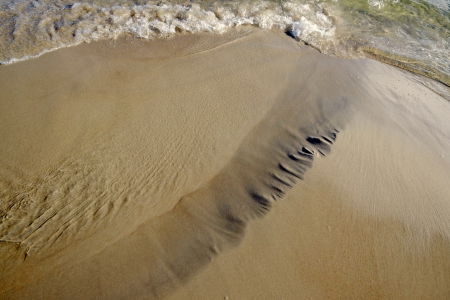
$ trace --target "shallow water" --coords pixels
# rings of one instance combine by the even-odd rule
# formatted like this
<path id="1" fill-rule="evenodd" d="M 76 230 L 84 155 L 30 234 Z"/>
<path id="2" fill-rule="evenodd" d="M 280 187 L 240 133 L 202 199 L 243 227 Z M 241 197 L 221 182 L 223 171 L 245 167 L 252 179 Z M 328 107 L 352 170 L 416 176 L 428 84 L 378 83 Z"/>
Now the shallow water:
<path id="1" fill-rule="evenodd" d="M 139 38 L 148 39 L 159 37 L 168 37 L 182 33 L 209 32 L 220 34 L 236 26 L 251 25 L 266 29 L 274 28 L 285 31 L 293 37 L 318 49 L 324 53 L 341 57 L 369 56 L 430 77 L 449 85 L 450 65 L 450 1 L 446 0 L 421 1 L 399 0 L 361 0 L 355 1 L 341 0 L 239 1 L 111 1 L 107 0 L 78 2 L 68 0 L 56 1 L 31 1 L 27 0 L 9 1 L 1 0 L 0 23 L 0 62 L 5 64 L 35 56 L 59 48 L 102 39 L 114 39 L 125 33 Z"/>

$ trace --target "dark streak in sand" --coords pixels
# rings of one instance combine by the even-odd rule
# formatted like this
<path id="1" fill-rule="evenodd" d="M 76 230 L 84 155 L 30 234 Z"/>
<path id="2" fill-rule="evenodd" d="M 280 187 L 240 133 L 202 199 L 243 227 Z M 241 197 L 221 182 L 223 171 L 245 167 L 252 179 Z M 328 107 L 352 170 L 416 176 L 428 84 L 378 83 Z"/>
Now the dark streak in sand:
<path id="1" fill-rule="evenodd" d="M 109 284 L 114 290 L 105 290 L 104 298 L 133 298 L 134 291 L 144 289 L 149 297 L 162 298 L 187 282 L 221 252 L 237 246 L 243 239 L 247 225 L 251 220 L 262 217 L 268 213 L 276 200 L 281 199 L 305 174 L 312 166 L 315 159 L 328 155 L 339 131 L 350 118 L 349 109 L 353 95 L 342 93 L 336 96 L 335 90 L 351 90 L 351 79 L 343 79 L 331 87 L 316 86 L 310 89 L 309 78 L 316 83 L 327 82 L 315 79 L 327 76 L 337 76 L 333 70 L 339 70 L 339 75 L 346 66 L 331 58 L 325 64 L 313 63 L 307 68 L 301 66 L 310 60 L 306 57 L 298 68 L 301 72 L 293 73 L 291 87 L 256 126 L 248 134 L 228 164 L 205 186 L 182 197 L 176 206 L 170 211 L 141 225 L 134 232 L 101 251 L 87 263 L 79 267 L 80 273 L 87 275 L 99 269 L 110 270 L 110 261 L 120 261 L 114 268 L 116 284 Z M 69 291 L 76 288 L 65 287 L 67 282 L 71 283 L 70 275 L 62 273 L 55 276 L 60 282 L 61 288 Z M 94 285 L 87 278 L 79 276 L 87 285 Z M 142 278 L 136 283 L 136 277 Z M 83 284 L 73 283 L 78 287 Z"/>

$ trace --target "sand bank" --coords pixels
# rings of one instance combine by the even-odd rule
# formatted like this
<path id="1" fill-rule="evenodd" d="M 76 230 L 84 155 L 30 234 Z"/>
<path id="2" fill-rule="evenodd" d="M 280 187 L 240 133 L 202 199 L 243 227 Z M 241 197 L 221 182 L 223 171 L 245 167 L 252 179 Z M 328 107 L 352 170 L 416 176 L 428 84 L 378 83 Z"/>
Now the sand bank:
<path id="1" fill-rule="evenodd" d="M 275 299 L 380 299 L 422 299 L 431 294 L 433 299 L 447 299 L 449 294 L 450 254 L 450 185 L 450 106 L 447 100 L 427 87 L 426 80 L 371 60 L 345 60 L 324 56 L 280 33 L 244 28 L 226 35 L 188 35 L 148 42 L 131 39 L 87 44 L 50 53 L 33 60 L 0 67 L 1 100 L 0 131 L 2 143 L 0 164 L 1 204 L 1 250 L 3 269 L 0 286 L 1 298 L 30 299 L 142 299 L 171 297 L 175 299 Z"/>

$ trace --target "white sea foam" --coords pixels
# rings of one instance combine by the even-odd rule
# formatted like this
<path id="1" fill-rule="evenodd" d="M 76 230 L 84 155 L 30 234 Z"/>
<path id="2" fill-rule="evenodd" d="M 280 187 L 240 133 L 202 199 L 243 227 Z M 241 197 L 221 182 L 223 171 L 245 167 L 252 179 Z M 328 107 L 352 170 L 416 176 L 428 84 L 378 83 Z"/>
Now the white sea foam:
<path id="1" fill-rule="evenodd" d="M 60 48 L 103 39 L 114 39 L 123 34 L 130 34 L 137 38 L 147 39 L 170 36 L 181 33 L 189 33 L 208 32 L 220 34 L 233 27 L 244 25 L 251 25 L 266 29 L 277 28 L 281 30 L 289 30 L 296 38 L 319 48 L 321 43 L 331 41 L 334 34 L 335 26 L 331 17 L 325 14 L 320 6 L 290 2 L 278 3 L 266 1 L 247 3 L 229 3 L 225 6 L 213 5 L 204 9 L 197 4 L 187 5 L 173 4 L 121 6 L 103 7 L 95 4 L 81 3 L 60 7 L 50 3 L 43 5 L 36 2 L 32 9 L 11 5 L 8 12 L 3 12 L 0 16 L 4 24 L 10 22 L 11 26 L 1 26 L 4 37 L 0 47 L 0 63 L 6 64 L 29 58 L 38 56 L 46 52 Z"/>
<path id="2" fill-rule="evenodd" d="M 124 34 L 143 39 L 163 38 L 179 34 L 205 32 L 221 34 L 234 27 L 245 25 L 255 26 L 264 29 L 276 29 L 286 32 L 293 37 L 310 45 L 326 54 L 342 57 L 356 57 L 365 56 L 368 48 L 380 50 L 387 55 L 407 58 L 413 69 L 427 69 L 424 74 L 435 73 L 431 68 L 445 75 L 444 82 L 450 82 L 449 75 L 450 23 L 448 19 L 448 12 L 432 5 L 413 5 L 407 1 L 401 2 L 394 0 L 359 0 L 351 3 L 328 0 L 246 0 L 242 2 L 224 0 L 217 2 L 191 0 L 189 4 L 179 4 L 181 0 L 170 0 L 164 3 L 154 0 L 144 3 L 140 0 L 117 0 L 120 4 L 111 4 L 112 0 L 87 0 L 95 3 L 80 2 L 74 3 L 69 0 L 54 1 L 50 0 L 0 0 L 0 64 L 7 64 L 39 56 L 44 53 L 61 48 L 104 39 L 115 39 Z"/>

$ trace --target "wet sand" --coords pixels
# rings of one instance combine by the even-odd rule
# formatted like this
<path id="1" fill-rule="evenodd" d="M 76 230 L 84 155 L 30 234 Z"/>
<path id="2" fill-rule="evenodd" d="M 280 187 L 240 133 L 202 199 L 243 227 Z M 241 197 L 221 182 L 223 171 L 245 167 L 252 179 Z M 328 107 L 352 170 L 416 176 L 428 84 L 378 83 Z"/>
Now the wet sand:
<path id="1" fill-rule="evenodd" d="M 2 141 L 0 160 L 1 216 L 0 241 L 3 269 L 0 279 L 0 296 L 6 299 L 245 299 L 447 299 L 450 295 L 450 132 L 448 91 L 445 87 L 434 93 L 427 80 L 369 59 L 345 60 L 326 56 L 280 33 L 243 27 L 225 35 L 183 35 L 168 40 L 142 41 L 124 38 L 114 42 L 99 42 L 56 51 L 32 60 L 0 67 L 0 137 Z"/>

